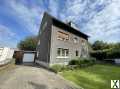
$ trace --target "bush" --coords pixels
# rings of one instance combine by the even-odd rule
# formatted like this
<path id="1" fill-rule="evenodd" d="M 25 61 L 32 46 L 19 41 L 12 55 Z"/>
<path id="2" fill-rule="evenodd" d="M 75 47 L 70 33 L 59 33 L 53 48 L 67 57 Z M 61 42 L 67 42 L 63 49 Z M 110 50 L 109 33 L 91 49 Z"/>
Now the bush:
<path id="1" fill-rule="evenodd" d="M 104 49 L 103 51 L 101 50 L 97 51 L 95 51 L 90 53 L 91 56 L 94 57 L 99 60 L 102 60 L 106 58 L 106 51 Z"/>
<path id="2" fill-rule="evenodd" d="M 79 65 L 79 63 L 80 61 L 75 59 L 73 61 L 72 59 L 69 63 L 69 65 Z"/>
<path id="3" fill-rule="evenodd" d="M 63 70 L 68 70 L 69 68 L 67 66 L 58 64 L 54 64 L 56 65 L 52 65 L 51 68 L 53 71 L 57 73 L 58 72 L 65 71 Z"/>
<path id="4" fill-rule="evenodd" d="M 96 63 L 96 59 L 95 58 L 91 58 L 89 59 L 90 61 L 89 60 L 90 64 L 95 64 Z"/>
<path id="5" fill-rule="evenodd" d="M 96 60 L 95 58 L 88 58 L 90 59 L 86 58 L 77 58 L 79 59 L 74 59 L 69 62 L 69 65 L 77 65 L 78 68 L 78 66 L 81 67 L 87 66 L 95 64 Z"/>
<path id="6" fill-rule="evenodd" d="M 110 59 L 120 58 L 120 50 L 116 48 L 111 48 L 113 49 L 101 50 L 95 51 L 90 53 L 91 56 L 94 57 L 99 60 Z"/>

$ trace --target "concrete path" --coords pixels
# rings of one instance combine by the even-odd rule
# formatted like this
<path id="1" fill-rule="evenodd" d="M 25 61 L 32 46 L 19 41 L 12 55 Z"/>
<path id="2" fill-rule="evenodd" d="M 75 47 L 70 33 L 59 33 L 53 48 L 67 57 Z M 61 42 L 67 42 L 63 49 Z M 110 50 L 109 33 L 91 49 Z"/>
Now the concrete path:
<path id="1" fill-rule="evenodd" d="M 3 78 L 0 78 L 0 89 L 77 89 L 72 86 L 74 85 L 72 85 L 64 80 L 65 79 L 60 78 L 57 74 L 50 72 L 42 68 L 38 68 L 29 66 L 17 66 L 17 68 L 16 68 L 7 74 L 3 75 L 5 76 L 0 76 L 1 77 Z M 5 81 L 4 79 L 3 77 L 5 77 Z"/>

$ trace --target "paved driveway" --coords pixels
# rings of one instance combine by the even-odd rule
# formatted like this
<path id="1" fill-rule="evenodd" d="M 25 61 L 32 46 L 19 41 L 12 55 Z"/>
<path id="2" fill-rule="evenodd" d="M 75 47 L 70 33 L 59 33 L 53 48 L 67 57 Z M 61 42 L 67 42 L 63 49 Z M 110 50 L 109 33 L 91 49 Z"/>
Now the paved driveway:
<path id="1" fill-rule="evenodd" d="M 29 66 L 17 66 L 17 68 L 16 68 L 10 72 L 4 75 L 5 79 L 3 77 L 2 80 L 0 80 L 0 89 L 77 89 L 72 86 L 74 85 L 71 85 L 71 84 L 67 82 L 56 74 L 48 71 L 42 68 L 38 68 Z"/>

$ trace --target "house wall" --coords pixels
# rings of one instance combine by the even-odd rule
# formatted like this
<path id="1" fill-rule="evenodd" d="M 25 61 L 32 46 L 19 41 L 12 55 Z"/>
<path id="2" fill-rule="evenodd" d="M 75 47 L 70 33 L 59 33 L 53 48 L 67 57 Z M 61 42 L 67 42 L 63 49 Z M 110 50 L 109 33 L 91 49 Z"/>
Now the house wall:
<path id="1" fill-rule="evenodd" d="M 50 44 L 51 40 L 50 42 L 51 38 L 51 27 L 52 21 L 49 16 L 46 15 L 42 18 L 44 18 L 42 21 L 39 34 L 39 40 L 37 48 L 36 47 L 37 53 L 37 57 L 36 62 L 39 63 L 47 63 L 48 65 L 50 58 L 50 46 L 51 42 Z"/>
<path id="2" fill-rule="evenodd" d="M 51 47 L 50 54 L 51 52 L 50 57 L 50 64 L 60 63 L 64 64 L 63 63 L 67 64 L 71 59 L 76 58 L 76 54 L 75 51 L 78 50 L 79 52 L 79 57 L 80 57 L 82 52 L 81 51 L 81 46 L 82 48 L 81 44 L 81 40 L 84 40 L 86 44 L 86 47 L 88 47 L 87 42 L 87 40 L 86 40 L 81 37 L 75 35 L 66 31 L 61 29 L 62 28 L 55 27 L 57 26 L 52 25 L 52 29 L 51 40 Z M 57 48 L 62 48 L 69 49 L 69 57 L 67 58 L 57 58 Z M 60 31 L 67 33 L 68 35 L 69 33 L 69 40 L 67 41 L 62 41 L 57 39 L 57 32 Z M 78 43 L 74 43 L 73 38 L 75 37 L 79 38 L 79 42 Z M 88 50 L 84 55 L 88 56 Z M 66 27 L 65 29 L 67 29 Z"/>

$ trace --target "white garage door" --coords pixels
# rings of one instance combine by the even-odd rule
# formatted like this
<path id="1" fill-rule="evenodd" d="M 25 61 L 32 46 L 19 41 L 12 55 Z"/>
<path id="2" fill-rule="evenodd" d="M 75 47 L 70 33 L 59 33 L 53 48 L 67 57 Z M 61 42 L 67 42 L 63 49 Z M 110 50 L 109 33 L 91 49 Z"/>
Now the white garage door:
<path id="1" fill-rule="evenodd" d="M 23 60 L 23 62 L 34 62 L 34 58 L 35 54 L 33 53 L 24 53 Z"/>

